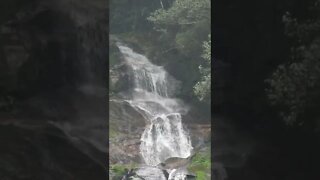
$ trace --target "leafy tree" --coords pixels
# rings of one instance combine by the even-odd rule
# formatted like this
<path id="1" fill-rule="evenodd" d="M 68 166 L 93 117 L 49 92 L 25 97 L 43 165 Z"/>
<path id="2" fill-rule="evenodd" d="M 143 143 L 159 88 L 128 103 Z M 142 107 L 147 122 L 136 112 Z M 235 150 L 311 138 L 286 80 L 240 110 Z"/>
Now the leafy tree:
<path id="1" fill-rule="evenodd" d="M 146 20 L 147 16 L 153 11 L 161 6 L 160 5 L 159 0 L 139 0 L 135 1 L 129 0 L 110 0 L 110 33 L 116 33 L 139 32 L 147 32 L 152 30 L 152 24 Z"/>
<path id="2" fill-rule="evenodd" d="M 196 95 L 198 99 L 204 102 L 209 102 L 211 90 L 211 73 L 210 68 L 211 60 L 209 56 L 211 56 L 210 25 L 211 11 L 210 0 L 175 0 L 169 8 L 161 8 L 153 12 L 147 19 L 153 23 L 155 31 L 162 32 L 159 40 L 165 49 L 160 50 L 166 52 L 172 50 L 178 51 L 178 55 L 189 67 L 185 69 L 194 69 L 191 71 L 189 70 L 182 81 L 187 88 L 183 88 L 189 94 L 192 96 Z M 190 74 L 192 74 L 193 79 L 190 79 Z M 200 64 L 200 74 L 198 68 Z M 209 42 L 207 40 L 209 34 Z"/>
<path id="3" fill-rule="evenodd" d="M 209 40 L 204 42 L 203 44 L 204 52 L 202 56 L 206 61 L 206 65 L 204 66 L 199 65 L 199 69 L 202 76 L 201 81 L 198 82 L 194 87 L 194 91 L 195 95 L 199 98 L 200 101 L 203 101 L 210 102 L 211 98 L 211 35 L 209 35 Z"/>
<path id="4" fill-rule="evenodd" d="M 188 56 L 191 55 L 197 56 L 201 50 L 201 46 L 202 42 L 206 39 L 206 37 L 210 32 L 210 0 L 177 0 L 173 2 L 171 7 L 167 9 L 161 8 L 150 14 L 152 15 L 147 19 L 155 24 L 155 29 L 162 32 L 171 39 L 174 39 L 170 45 L 177 48 L 183 54 Z"/>
<path id="5" fill-rule="evenodd" d="M 287 124 L 293 125 L 306 123 L 308 118 L 308 123 L 312 123 L 312 119 L 316 119 L 320 117 L 318 110 L 320 103 L 320 86 L 319 88 L 320 77 L 320 16 L 315 16 L 303 21 L 299 21 L 298 19 L 292 17 L 290 13 L 286 13 L 283 18 L 286 29 L 286 34 L 293 40 L 294 44 L 292 48 L 292 57 L 287 63 L 279 65 L 277 69 L 273 72 L 271 76 L 267 81 L 269 85 L 267 89 L 267 94 L 271 104 L 280 109 L 280 114 Z M 319 11 L 320 9 L 316 2 L 312 9 Z"/>
<path id="6" fill-rule="evenodd" d="M 174 76 L 182 82 L 182 91 L 178 94 L 184 98 L 194 98 L 198 97 L 204 100 L 210 98 L 206 94 L 210 93 L 210 86 L 209 82 L 211 77 L 208 76 L 210 63 L 206 58 L 200 58 L 204 52 L 203 42 L 207 41 L 208 36 L 210 33 L 210 0 L 141 0 L 137 1 L 125 0 L 112 0 L 110 3 L 110 23 L 111 33 L 119 34 L 128 41 L 145 47 L 142 51 L 156 64 L 166 66 L 168 71 Z M 179 67 L 179 71 L 175 71 L 175 67 Z M 198 81 L 196 90 L 193 88 Z M 198 68 L 201 64 L 200 72 Z M 196 96 L 194 91 L 198 91 Z M 126 35 L 131 37 L 127 39 Z"/>
<path id="7" fill-rule="evenodd" d="M 161 26 L 164 25 L 168 26 L 173 25 L 171 26 L 182 25 L 189 25 L 196 24 L 201 21 L 210 21 L 210 1 L 208 0 L 176 0 L 173 4 L 169 9 L 159 9 L 154 12 L 148 19 L 156 24 Z"/>

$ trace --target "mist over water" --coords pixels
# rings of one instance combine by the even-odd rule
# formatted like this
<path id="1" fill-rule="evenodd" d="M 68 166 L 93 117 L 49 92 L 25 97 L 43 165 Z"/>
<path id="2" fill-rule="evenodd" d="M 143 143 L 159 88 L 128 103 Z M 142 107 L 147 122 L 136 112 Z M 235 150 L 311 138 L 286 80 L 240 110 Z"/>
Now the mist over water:
<path id="1" fill-rule="evenodd" d="M 146 57 L 133 51 L 132 49 L 120 43 L 116 43 L 124 59 L 130 70 L 133 86 L 130 92 L 130 99 L 126 101 L 134 108 L 144 116 L 147 121 L 145 130 L 141 136 L 141 140 L 140 151 L 144 161 L 148 165 L 156 165 L 171 157 L 177 157 L 186 158 L 191 155 L 192 147 L 190 138 L 187 132 L 183 127 L 181 115 L 187 112 L 188 108 L 184 105 L 182 101 L 173 97 L 176 90 L 179 84 L 180 83 L 168 74 L 163 67 L 152 64 Z"/>

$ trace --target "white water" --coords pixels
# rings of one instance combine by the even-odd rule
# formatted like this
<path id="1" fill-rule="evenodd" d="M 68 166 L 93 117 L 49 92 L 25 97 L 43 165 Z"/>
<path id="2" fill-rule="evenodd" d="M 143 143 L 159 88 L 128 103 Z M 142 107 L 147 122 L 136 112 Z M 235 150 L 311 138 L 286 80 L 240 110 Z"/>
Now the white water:
<path id="1" fill-rule="evenodd" d="M 154 167 L 147 166 L 144 166 L 140 167 L 136 173 L 141 177 L 142 177 L 146 180 L 167 180 L 161 169 Z"/>
<path id="2" fill-rule="evenodd" d="M 134 84 L 132 91 L 130 100 L 127 101 L 148 120 L 147 125 L 141 137 L 140 151 L 144 161 L 148 165 L 154 166 L 162 162 L 171 157 L 176 157 L 187 158 L 191 153 L 192 147 L 190 137 L 183 127 L 182 122 L 181 114 L 186 112 L 188 109 L 180 100 L 171 97 L 176 89 L 178 82 L 167 73 L 163 67 L 152 64 L 146 57 L 133 51 L 133 50 L 119 43 L 117 45 L 125 60 L 131 72 L 132 81 Z"/>

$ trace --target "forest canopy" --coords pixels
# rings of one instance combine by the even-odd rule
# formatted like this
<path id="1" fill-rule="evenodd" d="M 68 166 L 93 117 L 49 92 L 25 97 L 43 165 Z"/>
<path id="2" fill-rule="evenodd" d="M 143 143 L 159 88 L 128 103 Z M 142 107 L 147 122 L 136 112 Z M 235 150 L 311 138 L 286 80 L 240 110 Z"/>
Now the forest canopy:
<path id="1" fill-rule="evenodd" d="M 116 1 L 112 0 L 110 6 L 115 7 L 111 10 L 110 25 L 112 34 L 120 34 L 124 37 L 130 37 L 125 39 L 139 45 L 146 52 L 144 52 L 154 63 L 166 66 L 170 73 L 182 82 L 182 86 L 180 96 L 190 99 L 194 99 L 206 103 L 210 102 L 211 92 L 211 20 L 211 0 L 205 0 L 142 0 L 135 2 L 124 0 Z"/>
<path id="2" fill-rule="evenodd" d="M 306 19 L 301 19 L 295 18 L 288 12 L 283 16 L 283 20 L 285 27 L 285 32 L 289 40 L 293 42 L 291 49 L 291 58 L 284 63 L 279 65 L 274 71 L 269 79 L 267 79 L 268 85 L 267 94 L 271 104 L 279 109 L 281 117 L 287 124 L 294 125 L 312 124 L 320 115 L 318 111 L 318 108 L 320 104 L 320 85 L 319 87 L 320 77 L 320 17 L 318 13 L 320 9 L 318 0 L 314 5 L 310 7 L 310 14 L 315 14 L 310 16 Z"/>
<path id="3" fill-rule="evenodd" d="M 202 47 L 203 48 L 202 53 L 203 51 L 202 57 L 206 60 L 203 64 L 199 66 L 201 76 L 197 83 L 194 87 L 194 92 L 197 97 L 202 101 L 210 101 L 211 97 L 211 47 L 210 24 L 210 0 L 176 0 L 170 8 L 168 9 L 161 8 L 152 13 L 148 20 L 154 23 L 156 29 L 170 36 L 175 37 L 175 46 L 179 49 L 181 53 L 187 55 L 191 55 L 196 54 L 198 57 Z M 208 41 L 203 41 L 203 34 L 208 34 Z M 204 44 L 201 46 L 200 44 Z"/>

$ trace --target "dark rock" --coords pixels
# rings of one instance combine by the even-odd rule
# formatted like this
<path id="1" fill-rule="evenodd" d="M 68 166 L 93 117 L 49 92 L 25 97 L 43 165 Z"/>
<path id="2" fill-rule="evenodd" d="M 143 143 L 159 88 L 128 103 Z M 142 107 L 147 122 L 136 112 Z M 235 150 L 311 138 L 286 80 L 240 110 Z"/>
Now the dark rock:
<path id="1" fill-rule="evenodd" d="M 107 32 L 107 14 L 108 2 L 101 0 L 84 1 L 44 0 L 32 0 L 28 1 L 14 0 L 12 1 L 1 1 L 0 6 L 1 13 L 0 22 L 0 102 L 1 124 L 4 117 L 10 117 L 8 124 L 20 124 L 19 126 L 13 125 L 0 125 L 0 142 L 3 146 L 0 151 L 0 179 L 32 179 L 36 180 L 75 179 L 102 179 L 107 177 L 104 165 L 107 158 L 105 150 L 106 145 L 105 140 L 106 125 L 106 103 L 104 98 L 107 92 L 105 87 L 108 49 Z M 48 125 L 48 121 L 68 123 L 68 128 Z M 14 99 L 13 103 L 7 96 Z M 15 120 L 18 116 L 22 120 Z"/>
<path id="2" fill-rule="evenodd" d="M 0 150 L 1 155 L 0 160 L 0 175 L 1 179 L 13 179 L 17 180 L 21 179 L 42 179 L 49 180 L 60 179 L 64 180 L 77 179 L 88 179 L 92 178 L 97 179 L 101 179 L 106 177 L 103 167 L 95 163 L 89 158 L 76 148 L 72 144 L 64 134 L 60 131 L 51 126 L 39 125 L 41 126 L 23 126 L 29 128 L 23 128 L 22 124 L 19 126 L 7 124 L 9 125 L 0 125 L 0 140 L 2 144 L 6 144 Z"/>

